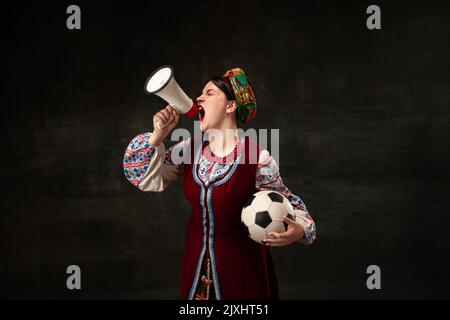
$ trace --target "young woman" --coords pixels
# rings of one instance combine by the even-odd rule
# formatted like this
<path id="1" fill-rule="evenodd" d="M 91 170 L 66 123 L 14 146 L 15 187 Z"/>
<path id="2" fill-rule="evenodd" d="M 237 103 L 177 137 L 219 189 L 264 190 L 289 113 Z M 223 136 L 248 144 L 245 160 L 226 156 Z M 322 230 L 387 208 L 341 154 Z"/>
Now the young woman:
<path id="1" fill-rule="evenodd" d="M 140 134 L 131 141 L 125 153 L 123 165 L 126 178 L 142 191 L 164 191 L 177 177 L 182 177 L 184 194 L 192 208 L 187 228 L 181 276 L 180 299 L 278 299 L 278 285 L 269 247 L 285 246 L 294 243 L 311 244 L 315 238 L 315 225 L 303 201 L 284 186 L 277 165 L 267 150 L 260 150 L 255 142 L 238 134 L 239 125 L 248 123 L 256 114 L 256 101 L 253 89 L 242 69 L 236 68 L 227 71 L 223 76 L 214 77 L 206 83 L 201 94 L 197 99 L 201 131 L 206 133 L 213 132 L 219 133 L 207 135 L 207 141 L 196 143 L 191 138 L 181 142 L 166 150 L 163 141 L 178 123 L 179 115 L 170 105 L 153 115 L 153 122 L 162 124 L 162 130 L 155 126 L 153 132 Z M 286 196 L 295 210 L 295 219 L 284 218 L 289 228 L 285 233 L 269 233 L 263 245 L 250 239 L 240 221 L 241 210 L 249 198 L 259 190 L 275 190 Z M 173 152 L 177 155 L 186 155 L 183 162 L 174 161 Z M 256 150 L 256 161 L 249 161 L 252 157 L 252 150 Z"/>

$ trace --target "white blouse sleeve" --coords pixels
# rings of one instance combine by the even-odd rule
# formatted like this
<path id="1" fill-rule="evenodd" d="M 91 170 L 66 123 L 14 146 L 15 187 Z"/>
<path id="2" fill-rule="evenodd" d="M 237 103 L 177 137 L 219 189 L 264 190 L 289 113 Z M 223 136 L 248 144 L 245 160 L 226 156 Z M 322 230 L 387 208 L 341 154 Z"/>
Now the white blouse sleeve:
<path id="1" fill-rule="evenodd" d="M 256 176 L 256 188 L 259 190 L 274 190 L 284 195 L 291 203 L 294 209 L 295 217 L 295 221 L 301 224 L 304 230 L 304 237 L 299 242 L 309 246 L 316 238 L 316 229 L 314 221 L 310 215 L 303 201 L 298 196 L 293 194 L 284 184 L 280 175 L 278 166 L 275 161 L 267 150 L 262 150 L 259 157 Z"/>
<path id="2" fill-rule="evenodd" d="M 148 132 L 136 136 L 129 144 L 125 152 L 123 160 L 123 165 L 124 173 L 128 181 L 143 191 L 152 191 L 159 192 L 165 190 L 172 181 L 176 180 L 179 176 L 183 174 L 184 166 L 182 162 L 173 160 L 182 158 L 184 150 L 190 143 L 190 139 L 179 142 L 167 150 L 162 142 L 159 146 L 154 146 L 148 142 L 152 133 Z"/>

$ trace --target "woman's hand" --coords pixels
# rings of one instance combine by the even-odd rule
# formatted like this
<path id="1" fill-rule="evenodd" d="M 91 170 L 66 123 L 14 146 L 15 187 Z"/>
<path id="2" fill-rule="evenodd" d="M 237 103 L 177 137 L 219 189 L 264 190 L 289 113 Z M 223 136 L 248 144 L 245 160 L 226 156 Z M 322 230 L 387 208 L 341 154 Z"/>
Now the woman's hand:
<path id="1" fill-rule="evenodd" d="M 301 224 L 292 220 L 286 216 L 282 220 L 287 223 L 288 227 L 286 232 L 279 233 L 275 232 L 270 232 L 268 235 L 268 239 L 262 240 L 267 246 L 272 247 L 276 247 L 288 245 L 298 241 L 303 238 L 304 234 L 304 230 Z"/>
<path id="2" fill-rule="evenodd" d="M 149 139 L 149 143 L 155 146 L 159 145 L 169 134 L 176 125 L 178 124 L 179 120 L 180 114 L 172 108 L 173 107 L 169 105 L 163 109 L 156 113 L 153 117 L 153 123 L 154 129 L 152 134 Z"/>

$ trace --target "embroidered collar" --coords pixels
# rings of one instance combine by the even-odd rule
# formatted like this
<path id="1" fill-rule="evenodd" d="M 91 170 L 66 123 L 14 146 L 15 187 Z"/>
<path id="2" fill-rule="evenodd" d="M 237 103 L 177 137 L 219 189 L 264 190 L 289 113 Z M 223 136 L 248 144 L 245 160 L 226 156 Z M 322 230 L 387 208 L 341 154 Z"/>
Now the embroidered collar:
<path id="1" fill-rule="evenodd" d="M 212 152 L 209 145 L 209 141 L 206 141 L 202 151 L 202 154 L 209 162 L 213 162 L 222 164 L 232 162 L 240 152 L 242 148 L 242 143 L 240 138 L 237 144 L 236 144 L 234 148 L 230 153 L 223 157 L 217 156 Z"/>

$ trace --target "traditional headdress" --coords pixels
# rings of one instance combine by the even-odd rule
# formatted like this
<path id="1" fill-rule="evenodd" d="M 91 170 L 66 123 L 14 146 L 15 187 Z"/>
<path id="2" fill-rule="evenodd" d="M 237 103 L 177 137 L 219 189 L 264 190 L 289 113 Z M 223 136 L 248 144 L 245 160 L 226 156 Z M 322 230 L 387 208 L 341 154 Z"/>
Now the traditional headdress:
<path id="1" fill-rule="evenodd" d="M 240 124 L 244 124 L 249 122 L 256 114 L 256 109 L 257 109 L 255 93 L 244 71 L 240 68 L 233 68 L 225 73 L 223 77 L 228 77 L 231 83 L 236 98 L 237 106 L 236 115 L 237 113 L 237 119 Z"/>

